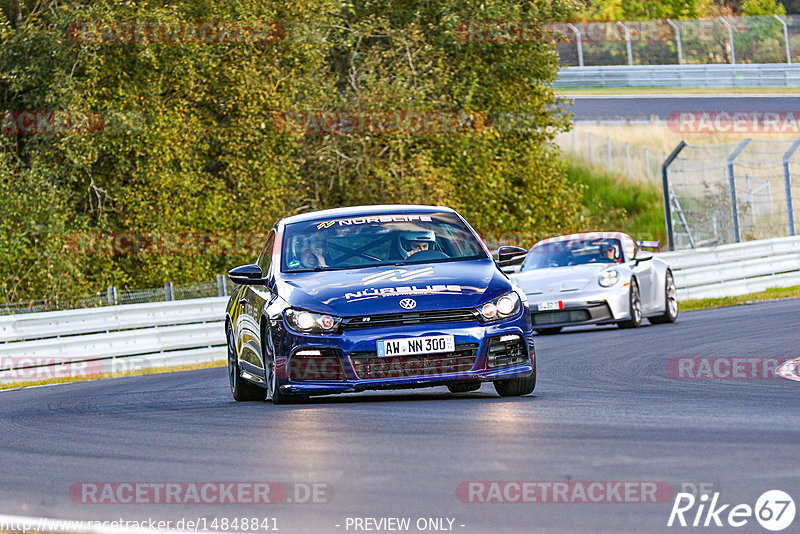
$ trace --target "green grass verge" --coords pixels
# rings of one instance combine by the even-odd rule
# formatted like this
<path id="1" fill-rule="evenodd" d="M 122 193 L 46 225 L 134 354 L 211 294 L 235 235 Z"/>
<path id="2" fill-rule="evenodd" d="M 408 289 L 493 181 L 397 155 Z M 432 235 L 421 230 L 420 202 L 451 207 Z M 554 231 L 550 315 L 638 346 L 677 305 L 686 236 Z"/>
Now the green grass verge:
<path id="1" fill-rule="evenodd" d="M 25 387 L 53 384 L 77 382 L 109 378 L 115 378 L 129 376 L 158 374 L 198 369 L 221 367 L 227 365 L 226 361 L 205 362 L 204 363 L 162 367 L 135 370 L 118 373 L 109 373 L 97 374 L 74 377 L 65 377 L 49 379 L 24 381 L 18 381 L 6 383 L 0 383 L 0 390 L 15 389 Z"/>
<path id="2" fill-rule="evenodd" d="M 621 231 L 629 234 L 636 239 L 657 240 L 666 243 L 665 227 L 661 192 L 659 188 L 645 182 L 636 181 L 573 158 L 567 157 L 567 178 L 572 183 L 581 185 L 584 191 L 583 198 L 583 215 L 582 229 L 588 231 Z"/>
<path id="3" fill-rule="evenodd" d="M 593 88 L 570 88 L 556 89 L 558 94 L 567 96 L 574 95 L 637 95 L 660 94 L 675 94 L 679 95 L 698 94 L 800 94 L 800 88 L 783 87 L 769 88 L 745 88 L 741 87 L 731 88 L 680 88 L 658 87 L 638 87 L 612 88 L 597 87 Z"/>
<path id="4" fill-rule="evenodd" d="M 748 303 L 800 297 L 800 286 L 793 286 L 784 288 L 771 288 L 761 292 L 732 297 L 680 300 L 679 305 L 679 311 L 688 311 L 708 309 L 739 305 Z"/>

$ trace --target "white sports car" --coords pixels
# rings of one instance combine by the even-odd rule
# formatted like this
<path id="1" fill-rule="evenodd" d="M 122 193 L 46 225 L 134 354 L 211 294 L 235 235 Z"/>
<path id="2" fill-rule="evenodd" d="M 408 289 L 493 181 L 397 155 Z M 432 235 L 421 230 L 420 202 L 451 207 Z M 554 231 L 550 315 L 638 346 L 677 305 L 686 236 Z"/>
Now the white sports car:
<path id="1" fill-rule="evenodd" d="M 645 317 L 652 323 L 670 323 L 675 321 L 678 314 L 676 289 L 672 273 L 667 263 L 640 248 L 656 246 L 651 243 L 636 243 L 629 235 L 619 232 L 576 233 L 539 241 L 526 255 L 519 271 L 509 276 L 527 294 L 535 330 L 543 334 L 557 334 L 563 327 L 590 324 L 616 324 L 623 328 L 638 328 Z"/>

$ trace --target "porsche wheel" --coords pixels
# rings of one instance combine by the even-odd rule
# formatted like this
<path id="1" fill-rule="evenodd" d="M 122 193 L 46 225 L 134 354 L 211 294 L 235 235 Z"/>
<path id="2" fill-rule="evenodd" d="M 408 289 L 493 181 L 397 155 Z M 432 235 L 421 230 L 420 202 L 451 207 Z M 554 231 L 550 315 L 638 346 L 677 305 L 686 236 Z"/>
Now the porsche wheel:
<path id="1" fill-rule="evenodd" d="M 631 282 L 629 294 L 629 299 L 630 319 L 618 322 L 619 328 L 637 328 L 641 326 L 642 320 L 642 307 L 640 294 L 638 285 L 635 279 L 632 279 Z"/>
<path id="2" fill-rule="evenodd" d="M 671 271 L 667 270 L 665 280 L 665 310 L 663 314 L 657 316 L 651 317 L 647 320 L 652 324 L 674 323 L 678 314 L 678 305 L 677 294 L 674 279 Z"/>
<path id="3" fill-rule="evenodd" d="M 562 327 L 550 327 L 546 328 L 542 328 L 535 330 L 541 335 L 554 335 L 560 333 L 562 329 Z"/>

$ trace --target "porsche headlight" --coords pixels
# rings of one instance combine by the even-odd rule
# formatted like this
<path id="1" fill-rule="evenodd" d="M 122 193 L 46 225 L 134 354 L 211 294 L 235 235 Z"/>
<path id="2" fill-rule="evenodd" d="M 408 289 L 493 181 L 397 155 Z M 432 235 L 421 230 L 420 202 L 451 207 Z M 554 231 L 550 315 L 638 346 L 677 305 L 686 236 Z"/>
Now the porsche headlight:
<path id="1" fill-rule="evenodd" d="M 489 321 L 501 319 L 513 316 L 519 312 L 521 305 L 521 301 L 519 296 L 516 291 L 512 291 L 481 306 L 478 310 L 481 317 L 484 321 Z"/>
<path id="2" fill-rule="evenodd" d="M 330 333 L 335 331 L 341 322 L 341 318 L 332 316 L 327 314 L 321 314 L 290 308 L 283 311 L 284 318 L 289 327 L 295 330 L 306 333 Z"/>
<path id="3" fill-rule="evenodd" d="M 620 277 L 619 272 L 615 269 L 609 269 L 601 272 L 598 282 L 600 286 L 606 287 L 610 287 L 614 285 L 618 282 Z"/>

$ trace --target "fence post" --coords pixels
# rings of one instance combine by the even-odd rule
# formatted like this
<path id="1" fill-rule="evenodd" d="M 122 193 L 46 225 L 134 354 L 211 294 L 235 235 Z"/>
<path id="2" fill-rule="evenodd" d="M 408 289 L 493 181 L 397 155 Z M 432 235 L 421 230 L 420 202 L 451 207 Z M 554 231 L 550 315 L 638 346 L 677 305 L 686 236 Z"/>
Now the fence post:
<path id="1" fill-rule="evenodd" d="M 777 19 L 783 28 L 784 36 L 785 52 L 786 51 L 787 64 L 791 64 L 791 56 L 789 38 L 787 25 L 784 19 L 777 14 L 773 14 L 774 18 Z"/>
<path id="2" fill-rule="evenodd" d="M 624 32 L 625 39 L 628 58 L 628 65 L 631 66 L 633 65 L 632 53 L 632 49 L 629 30 L 625 24 L 621 21 L 617 21 L 617 26 L 621 26 L 623 28 Z"/>
<path id="3" fill-rule="evenodd" d="M 740 143 L 734 151 L 728 158 L 727 163 L 728 172 L 731 191 L 732 213 L 734 228 L 734 238 L 737 243 L 741 241 L 738 205 L 735 181 L 734 164 L 735 159 L 737 158 L 749 143 L 752 139 L 748 138 Z"/>
<path id="4" fill-rule="evenodd" d="M 107 289 L 107 299 L 108 305 L 118 305 L 117 288 L 114 286 L 109 286 Z"/>
<path id="5" fill-rule="evenodd" d="M 613 160 L 611 139 L 610 138 L 606 138 L 608 162 L 608 166 L 610 170 L 611 169 L 613 168 Z"/>
<path id="6" fill-rule="evenodd" d="M 791 236 L 795 236 L 793 203 L 792 196 L 791 182 L 790 165 L 790 160 L 794 153 L 800 146 L 800 139 L 798 137 L 783 157 L 783 164 L 785 184 L 785 192 L 788 216 L 789 234 Z"/>
<path id="7" fill-rule="evenodd" d="M 687 144 L 682 140 L 664 161 L 661 167 L 663 199 L 664 205 L 665 221 L 668 243 L 668 247 L 670 251 L 675 250 L 675 244 L 673 231 L 669 189 L 668 168 Z"/>
<path id="8" fill-rule="evenodd" d="M 218 297 L 223 297 L 227 296 L 227 287 L 225 279 L 225 275 L 221 274 L 217 274 L 216 277 L 218 293 Z"/>
<path id="9" fill-rule="evenodd" d="M 735 57 L 735 53 L 733 35 L 733 30 L 731 24 L 724 18 L 720 16 L 719 19 L 721 21 L 725 24 L 728 30 L 729 40 L 730 45 L 731 49 L 731 64 L 736 64 Z"/>
<path id="10" fill-rule="evenodd" d="M 627 164 L 626 163 L 627 170 L 627 174 L 632 177 L 632 170 L 631 153 L 630 144 L 626 142 L 625 144 Z"/>
<path id="11" fill-rule="evenodd" d="M 174 299 L 174 292 L 173 283 L 171 282 L 165 282 L 164 286 L 165 298 L 166 301 L 173 301 Z"/>
<path id="12" fill-rule="evenodd" d="M 678 55 L 678 59 L 679 65 L 683 65 L 683 57 L 682 50 L 681 35 L 679 27 L 674 23 L 671 19 L 667 18 L 666 21 L 675 31 L 676 43 Z"/>
<path id="13" fill-rule="evenodd" d="M 584 66 L 584 61 L 582 43 L 582 32 L 576 27 L 571 23 L 566 25 L 574 32 L 576 36 L 577 49 L 579 66 L 582 67 Z"/>

